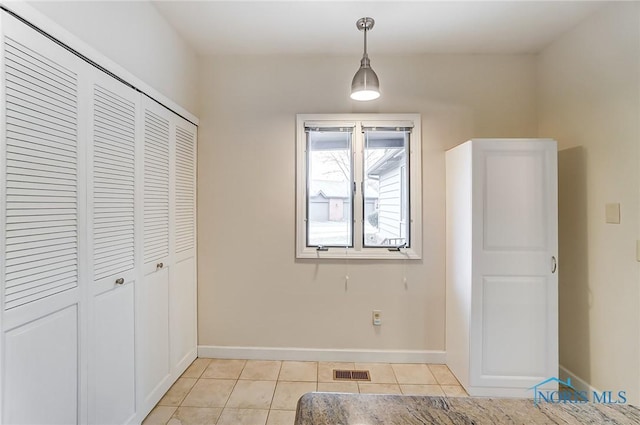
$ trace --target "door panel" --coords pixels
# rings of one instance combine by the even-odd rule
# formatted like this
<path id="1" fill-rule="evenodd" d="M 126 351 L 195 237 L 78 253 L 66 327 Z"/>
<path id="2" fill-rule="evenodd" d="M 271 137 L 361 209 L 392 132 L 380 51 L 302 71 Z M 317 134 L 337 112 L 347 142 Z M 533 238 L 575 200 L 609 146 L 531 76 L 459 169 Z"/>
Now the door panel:
<path id="1" fill-rule="evenodd" d="M 79 373 L 84 353 L 84 344 L 79 336 L 85 331 L 80 316 L 87 310 L 80 289 L 85 278 L 86 251 L 84 233 L 85 199 L 80 188 L 82 184 L 84 147 L 82 140 L 87 125 L 83 121 L 87 102 L 79 94 L 88 87 L 85 72 L 88 65 L 44 36 L 3 12 L 1 18 L 1 46 L 3 54 L 0 96 L 3 108 L 0 125 L 0 233 L 5 236 L 0 243 L 0 332 L 0 375 L 2 382 L 0 409 L 2 423 L 78 423 L 84 415 L 85 395 L 78 390 L 85 378 Z"/>
<path id="2" fill-rule="evenodd" d="M 544 281 L 544 277 L 522 277 L 518 276 L 506 277 L 492 277 L 488 276 L 483 279 L 481 291 L 483 299 L 482 316 L 483 342 L 482 363 L 481 374 L 491 376 L 537 376 L 544 380 L 548 367 L 546 354 L 549 349 L 547 338 L 547 321 L 549 320 L 547 308 L 548 288 Z M 509 346 L 509 350 L 493 348 Z"/>
<path id="3" fill-rule="evenodd" d="M 537 151 L 529 152 L 511 152 L 487 153 L 485 157 L 484 232 L 484 250 L 544 250 L 547 246 L 547 214 L 548 208 L 546 196 L 545 152 Z"/>
<path id="4" fill-rule="evenodd" d="M 196 130 L 195 126 L 185 121 L 180 123 L 176 126 L 175 161 L 176 166 L 175 189 L 176 216 L 175 221 L 176 242 L 175 251 L 179 253 L 189 250 L 193 250 L 195 246 L 195 176 L 195 146 Z"/>
<path id="5" fill-rule="evenodd" d="M 552 257 L 557 256 L 557 146 L 552 140 L 483 140 L 474 147 L 473 229 L 473 286 L 471 328 L 471 355 L 472 385 L 477 386 L 509 388 L 515 385 L 530 387 L 549 377 L 557 375 L 558 354 L 557 333 L 557 274 L 551 269 Z"/>
<path id="6" fill-rule="evenodd" d="M 11 19 L 6 19 L 7 33 L 4 38 L 6 110 L 4 133 L 6 165 L 4 183 L 6 196 L 2 206 L 6 210 L 5 227 L 6 231 L 5 250 L 6 267 L 4 271 L 4 310 L 10 310 L 78 287 L 78 150 L 78 63 L 37 34 Z"/>
<path id="7" fill-rule="evenodd" d="M 89 411 L 90 423 L 103 424 L 122 424 L 128 422 L 135 413 L 134 325 L 134 281 L 128 281 L 121 287 L 115 287 L 105 292 L 94 296 L 92 314 L 92 345 L 91 370 L 89 380 L 91 393 Z"/>
<path id="8" fill-rule="evenodd" d="M 175 239 L 175 245 L 173 254 L 174 264 L 171 275 L 170 292 L 170 322 L 171 360 L 174 373 L 179 374 L 187 367 L 196 356 L 197 341 L 196 330 L 197 301 L 196 296 L 196 265 L 195 252 L 196 236 L 195 231 L 196 209 L 196 188 L 195 184 L 196 174 L 196 126 L 174 115 L 173 120 L 175 128 L 174 160 L 175 166 L 175 177 L 173 181 L 173 195 L 175 202 L 174 229 Z"/>
<path id="9" fill-rule="evenodd" d="M 139 338 L 140 343 L 139 348 L 142 361 L 138 363 L 141 370 L 141 382 L 144 402 L 153 407 L 168 388 L 170 375 L 169 342 L 169 269 L 165 268 L 145 276 L 140 293 L 141 297 L 140 318 L 143 328 Z"/>
<path id="10" fill-rule="evenodd" d="M 3 424 L 72 424 L 78 422 L 78 307 L 74 305 L 20 326 L 5 333 L 5 354 L 4 411 Z"/>
<path id="11" fill-rule="evenodd" d="M 176 262 L 170 285 L 171 319 L 171 365 L 180 369 L 187 366 L 195 359 L 196 355 L 197 338 L 196 331 L 196 295 L 195 256 Z"/>
<path id="12" fill-rule="evenodd" d="M 89 367 L 88 371 L 89 405 L 89 423 L 104 424 L 120 424 L 128 422 L 135 414 L 135 329 L 134 288 L 136 283 L 135 256 L 136 243 L 135 212 L 137 112 L 139 108 L 139 93 L 93 69 L 91 139 L 86 161 L 91 164 L 89 175 L 89 227 L 93 236 L 90 240 L 92 255 L 91 267 L 92 281 L 89 290 Z"/>
<path id="13" fill-rule="evenodd" d="M 163 109 L 154 108 L 147 102 L 144 113 L 144 263 L 160 261 L 169 255 L 169 207 L 170 203 L 169 192 L 170 164 L 170 121 Z"/>
<path id="14" fill-rule="evenodd" d="M 143 118 L 143 192 L 142 231 L 144 264 L 142 268 L 144 276 L 140 290 L 138 307 L 139 311 L 137 347 L 139 352 L 140 386 L 143 410 L 150 409 L 154 406 L 171 384 L 170 342 L 169 329 L 170 318 L 169 281 L 172 268 L 170 247 L 173 240 L 170 231 L 170 220 L 172 216 L 170 191 L 172 135 L 171 124 L 172 112 L 144 97 L 142 114 Z"/>

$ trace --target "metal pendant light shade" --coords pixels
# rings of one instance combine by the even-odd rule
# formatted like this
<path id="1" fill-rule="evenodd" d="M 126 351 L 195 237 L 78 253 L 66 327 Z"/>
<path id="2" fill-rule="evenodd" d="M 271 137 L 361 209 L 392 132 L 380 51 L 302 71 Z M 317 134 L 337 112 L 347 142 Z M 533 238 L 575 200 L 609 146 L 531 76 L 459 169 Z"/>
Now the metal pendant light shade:
<path id="1" fill-rule="evenodd" d="M 359 69 L 356 73 L 352 81 L 351 94 L 351 98 L 355 100 L 364 101 L 376 99 L 380 96 L 379 87 L 379 81 L 377 76 L 370 65 L 370 61 L 367 54 L 367 31 L 371 30 L 375 22 L 372 18 L 366 17 L 358 20 L 356 24 L 358 29 L 364 32 L 364 52 Z"/>

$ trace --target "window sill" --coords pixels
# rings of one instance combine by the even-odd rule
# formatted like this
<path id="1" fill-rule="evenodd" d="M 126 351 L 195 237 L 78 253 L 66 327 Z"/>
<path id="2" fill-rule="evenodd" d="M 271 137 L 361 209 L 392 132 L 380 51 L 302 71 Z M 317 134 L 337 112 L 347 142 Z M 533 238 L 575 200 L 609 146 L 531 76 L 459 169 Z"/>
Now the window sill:
<path id="1" fill-rule="evenodd" d="M 393 250 L 391 251 L 387 248 L 367 248 L 360 250 L 350 249 L 346 251 L 345 248 L 329 248 L 325 251 L 319 251 L 314 247 L 305 247 L 297 251 L 296 258 L 301 259 L 319 259 L 374 260 L 418 260 L 422 258 L 420 252 L 416 252 L 413 248 L 402 248 L 398 251 Z"/>

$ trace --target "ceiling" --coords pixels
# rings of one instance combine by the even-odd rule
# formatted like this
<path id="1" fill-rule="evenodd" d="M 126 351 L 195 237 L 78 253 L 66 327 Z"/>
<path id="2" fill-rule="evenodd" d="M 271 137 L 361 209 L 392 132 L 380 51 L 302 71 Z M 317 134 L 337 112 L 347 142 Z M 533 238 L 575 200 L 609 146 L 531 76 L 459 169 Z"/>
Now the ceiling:
<path id="1" fill-rule="evenodd" d="M 362 50 L 362 35 L 356 28 L 355 23 L 359 17 L 368 16 L 375 18 L 375 26 L 368 36 L 370 53 L 399 54 L 432 53 L 513 54 L 538 52 L 561 34 L 574 26 L 605 3 L 598 1 L 335 1 L 152 1 L 156 8 L 195 50 L 202 55 L 239 54 L 354 54 Z"/>

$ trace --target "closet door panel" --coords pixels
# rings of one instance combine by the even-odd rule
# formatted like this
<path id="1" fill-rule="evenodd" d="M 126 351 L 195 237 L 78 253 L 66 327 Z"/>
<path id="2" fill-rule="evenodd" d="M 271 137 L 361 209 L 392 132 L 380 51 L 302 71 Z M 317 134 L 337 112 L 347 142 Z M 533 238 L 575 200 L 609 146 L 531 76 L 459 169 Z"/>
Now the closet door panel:
<path id="1" fill-rule="evenodd" d="M 142 388 L 145 401 L 153 407 L 171 384 L 169 380 L 170 376 L 169 349 L 169 311 L 168 269 L 162 269 L 145 277 L 141 295 L 143 306 L 141 310 L 144 329 L 144 333 L 140 335 L 140 339 Z"/>
<path id="2" fill-rule="evenodd" d="M 192 124 L 180 119 L 176 125 L 175 156 L 175 227 L 176 237 L 175 250 L 177 254 L 185 253 L 189 256 L 194 254 L 195 245 L 196 189 L 195 183 L 196 175 L 196 127 Z"/>
<path id="3" fill-rule="evenodd" d="M 170 281 L 170 306 L 171 318 L 170 322 L 171 348 L 171 361 L 178 374 L 182 373 L 197 356 L 197 309 L 196 277 L 195 256 L 181 260 L 178 260 L 173 268 L 173 275 Z"/>
<path id="4" fill-rule="evenodd" d="M 78 288 L 78 234 L 79 216 L 78 193 L 78 63 L 65 52 L 38 34 L 7 17 L 5 21 L 4 50 L 4 85 L 5 91 L 4 154 L 5 158 L 3 210 L 6 236 L 4 253 L 5 263 L 3 289 L 5 312 L 53 297 L 57 294 Z"/>
<path id="5" fill-rule="evenodd" d="M 9 424 L 72 424 L 78 422 L 78 309 L 76 305 L 72 305 L 11 330 L 5 333 L 5 370 L 4 415 L 2 423 Z"/>
<path id="6" fill-rule="evenodd" d="M 66 50 L 9 15 L 1 13 L 2 66 L 0 99 L 3 109 L 0 135 L 0 232 L 4 237 L 0 244 L 0 377 L 2 381 L 0 396 L 0 423 L 75 423 L 83 420 L 85 395 L 77 389 L 83 385 L 83 377 L 80 372 L 84 347 L 82 337 L 84 330 L 81 318 L 85 311 L 81 288 L 86 275 L 85 216 L 85 199 L 82 189 L 85 165 L 79 160 L 84 154 L 85 114 L 87 103 L 80 94 L 87 88 L 86 70 L 88 65 Z"/>
<path id="7" fill-rule="evenodd" d="M 169 328 L 169 280 L 172 267 L 170 253 L 170 190 L 171 112 L 147 98 L 143 98 L 142 122 L 143 142 L 143 206 L 142 217 L 143 263 L 143 278 L 139 292 L 137 340 L 139 356 L 140 398 L 143 404 L 143 410 L 152 408 L 171 385 L 171 374 Z"/>
<path id="8" fill-rule="evenodd" d="M 469 359 L 472 366 L 471 384 L 486 387 L 506 387 L 518 385 L 526 389 L 557 373 L 558 361 L 557 309 L 557 273 L 552 264 L 557 255 L 557 148 L 554 140 L 485 140 L 476 144 L 473 152 L 473 206 L 474 210 L 473 281 L 474 289 L 472 301 L 474 313 L 471 317 L 471 344 L 474 355 Z"/>
<path id="9" fill-rule="evenodd" d="M 134 305 L 134 282 L 128 281 L 120 288 L 115 288 L 95 295 L 92 311 L 92 337 L 89 379 L 89 422 L 97 424 L 120 424 L 129 422 L 135 414 L 135 396 Z"/>
<path id="10" fill-rule="evenodd" d="M 175 263 L 170 281 L 171 345 L 171 354 L 172 364 L 178 375 L 196 358 L 197 344 L 197 335 L 196 322 L 197 318 L 196 267 L 195 249 L 196 239 L 195 227 L 196 211 L 196 188 L 195 184 L 196 172 L 196 127 L 192 124 L 175 115 L 175 147 L 174 151 L 175 175 L 173 186 L 173 193 L 175 208 L 174 230 L 175 234 L 174 255 Z"/>
<path id="11" fill-rule="evenodd" d="M 169 213 L 170 199 L 169 190 L 170 168 L 170 118 L 167 111 L 147 102 L 144 113 L 144 263 L 158 263 L 167 258 L 169 254 Z"/>
<path id="12" fill-rule="evenodd" d="M 89 185 L 89 205 L 92 259 L 91 266 L 93 280 L 90 286 L 89 343 L 89 422 L 99 424 L 120 424 L 128 422 L 135 416 L 135 320 L 136 248 L 135 203 L 137 115 L 139 108 L 139 93 L 95 70 L 93 74 L 92 94 L 91 141 L 87 158 L 91 166 Z"/>

